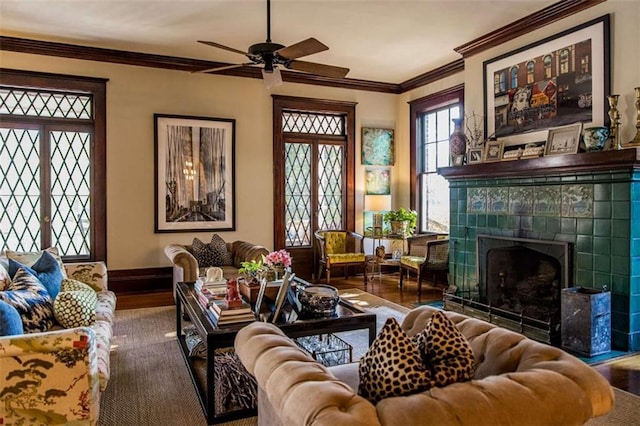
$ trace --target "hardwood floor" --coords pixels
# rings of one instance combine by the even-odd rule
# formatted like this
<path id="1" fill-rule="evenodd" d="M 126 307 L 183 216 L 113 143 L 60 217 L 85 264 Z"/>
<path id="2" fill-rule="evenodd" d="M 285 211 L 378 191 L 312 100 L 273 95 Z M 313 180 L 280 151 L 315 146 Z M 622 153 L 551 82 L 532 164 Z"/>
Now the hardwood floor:
<path id="1" fill-rule="evenodd" d="M 388 300 L 410 308 L 415 307 L 414 303 L 434 301 L 442 299 L 442 288 L 435 288 L 428 282 L 423 282 L 421 298 L 417 297 L 417 283 L 414 277 L 404 280 L 404 287 L 402 291 L 398 287 L 399 277 L 397 273 L 389 274 L 371 276 L 369 282 L 365 288 L 362 275 L 347 278 L 336 276 L 332 277 L 331 285 L 339 289 L 358 288 Z M 634 354 L 629 356 L 609 362 L 600 364 L 594 366 L 613 386 L 640 396 L 640 354 Z M 169 291 L 141 294 L 126 294 L 118 295 L 117 310 L 161 306 L 174 305 L 173 294 Z"/>

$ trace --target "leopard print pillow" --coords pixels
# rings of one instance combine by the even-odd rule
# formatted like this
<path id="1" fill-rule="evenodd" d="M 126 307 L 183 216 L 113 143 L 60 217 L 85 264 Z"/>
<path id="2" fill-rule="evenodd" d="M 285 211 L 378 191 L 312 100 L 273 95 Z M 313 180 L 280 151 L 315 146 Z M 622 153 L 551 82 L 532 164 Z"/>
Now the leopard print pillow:
<path id="1" fill-rule="evenodd" d="M 437 311 L 432 316 L 424 330 L 412 338 L 421 353 L 424 364 L 430 370 L 431 378 L 430 387 L 442 387 L 457 382 L 470 380 L 474 373 L 474 357 L 471 347 L 466 339 L 451 320 L 441 311 Z"/>
<path id="2" fill-rule="evenodd" d="M 214 257 L 212 252 L 208 244 L 203 242 L 197 238 L 194 238 L 192 244 L 192 253 L 198 263 L 199 268 L 213 266 Z"/>
<path id="3" fill-rule="evenodd" d="M 387 397 L 407 395 L 427 390 L 431 379 L 429 370 L 423 365 L 419 351 L 402 329 L 395 318 L 391 317 L 387 319 L 386 323 L 365 355 L 360 359 L 359 366 L 360 383 L 358 393 L 374 404 Z"/>
<path id="4" fill-rule="evenodd" d="M 192 246 L 192 252 L 198 263 L 198 268 L 204 268 L 214 266 L 232 265 L 233 264 L 231 256 L 223 239 L 219 235 L 215 234 L 212 237 L 211 242 L 207 244 L 196 238 L 193 239 Z"/>
<path id="5" fill-rule="evenodd" d="M 209 266 L 217 266 L 232 265 L 233 261 L 231 255 L 228 250 L 225 242 L 218 234 L 214 234 L 209 245 L 211 250 L 213 254 L 213 259 L 214 263 Z"/>

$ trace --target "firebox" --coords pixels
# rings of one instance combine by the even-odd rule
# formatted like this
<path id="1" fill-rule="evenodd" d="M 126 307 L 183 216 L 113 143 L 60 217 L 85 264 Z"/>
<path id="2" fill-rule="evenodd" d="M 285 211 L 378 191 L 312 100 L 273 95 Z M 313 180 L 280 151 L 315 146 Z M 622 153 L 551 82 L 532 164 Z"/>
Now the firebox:
<path id="1" fill-rule="evenodd" d="M 477 240 L 476 260 L 478 281 L 476 291 L 457 295 L 449 294 L 445 295 L 445 308 L 461 312 L 496 324 L 524 334 L 534 339 L 552 344 L 560 344 L 561 310 L 561 290 L 570 285 L 571 257 L 571 244 L 566 242 L 505 237 L 485 235 L 478 235 Z"/>

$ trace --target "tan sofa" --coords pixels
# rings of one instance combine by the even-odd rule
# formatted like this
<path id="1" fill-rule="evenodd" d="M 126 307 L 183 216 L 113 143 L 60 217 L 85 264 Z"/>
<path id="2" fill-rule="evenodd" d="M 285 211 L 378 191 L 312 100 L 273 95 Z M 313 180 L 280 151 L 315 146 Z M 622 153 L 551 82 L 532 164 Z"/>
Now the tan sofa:
<path id="1" fill-rule="evenodd" d="M 327 368 L 313 361 L 275 326 L 260 322 L 253 323 L 239 331 L 235 344 L 235 349 L 246 368 L 256 377 L 259 387 L 259 425 L 404 425 L 581 425 L 591 418 L 607 413 L 613 405 L 613 390 L 607 381 L 596 371 L 575 357 L 561 350 L 529 339 L 521 335 L 457 313 L 445 312 L 468 340 L 473 348 L 476 365 L 474 380 L 454 384 L 412 395 L 384 399 L 375 406 L 357 394 L 358 363 Z M 410 336 L 422 331 L 435 308 L 424 306 L 412 310 L 401 324 Z"/>
<path id="2" fill-rule="evenodd" d="M 198 277 L 205 275 L 204 268 L 200 268 L 196 259 L 192 253 L 192 246 L 188 245 L 170 244 L 165 247 L 164 252 L 173 264 L 173 290 L 175 298 L 176 284 L 179 282 L 189 282 L 196 281 Z M 225 278 L 233 278 L 237 276 L 242 262 L 254 260 L 258 261 L 268 254 L 269 250 L 262 246 L 253 244 L 245 241 L 226 242 L 226 244 L 234 264 L 221 266 Z"/>

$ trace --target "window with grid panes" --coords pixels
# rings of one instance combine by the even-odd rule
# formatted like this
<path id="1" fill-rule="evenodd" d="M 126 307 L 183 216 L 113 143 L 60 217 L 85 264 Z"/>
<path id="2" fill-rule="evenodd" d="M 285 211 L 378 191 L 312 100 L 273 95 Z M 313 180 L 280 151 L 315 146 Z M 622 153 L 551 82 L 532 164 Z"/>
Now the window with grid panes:
<path id="1" fill-rule="evenodd" d="M 0 77 L 0 248 L 21 251 L 33 251 L 52 246 L 57 247 L 63 258 L 82 260 L 106 259 L 104 207 L 105 203 L 104 142 L 105 80 L 2 70 Z"/>
<path id="2" fill-rule="evenodd" d="M 415 101 L 412 105 L 412 118 L 415 122 L 415 134 L 412 138 L 415 142 L 415 148 L 412 160 L 415 166 L 415 193 L 412 197 L 415 201 L 416 209 L 418 213 L 418 233 L 431 231 L 438 232 L 449 232 L 449 186 L 448 181 L 437 173 L 438 168 L 450 166 L 449 138 L 454 129 L 453 119 L 462 117 L 463 97 L 463 88 L 443 94 L 438 94 Z"/>

